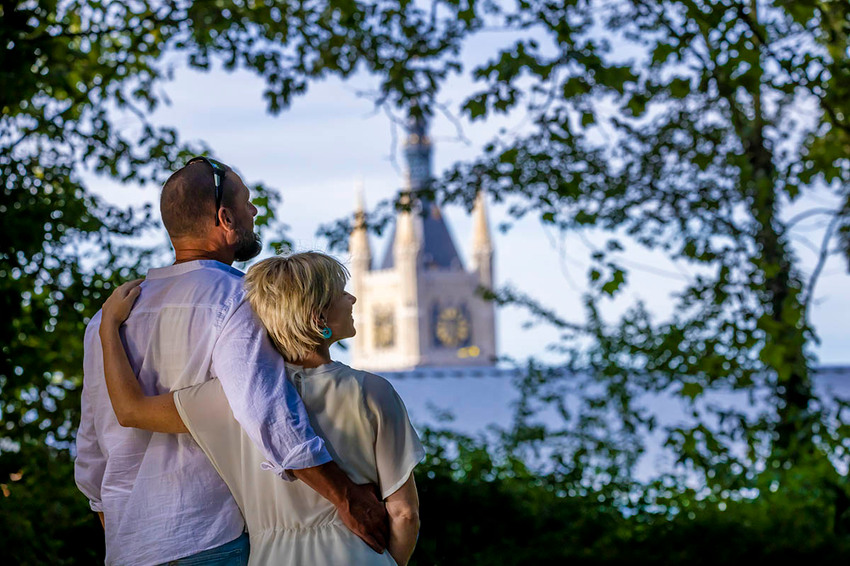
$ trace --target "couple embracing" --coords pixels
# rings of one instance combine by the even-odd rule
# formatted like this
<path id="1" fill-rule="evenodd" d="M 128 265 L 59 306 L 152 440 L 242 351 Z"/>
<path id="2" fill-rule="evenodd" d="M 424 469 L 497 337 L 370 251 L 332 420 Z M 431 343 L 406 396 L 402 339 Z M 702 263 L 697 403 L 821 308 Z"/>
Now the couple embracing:
<path id="1" fill-rule="evenodd" d="M 412 554 L 419 528 L 418 499 L 412 470 L 425 454 L 400 398 L 386 379 L 330 360 L 329 345 L 355 334 L 352 307 L 356 299 L 344 291 L 348 271 L 335 259 L 320 253 L 302 253 L 260 261 L 244 275 L 230 264 L 254 258 L 262 249 L 252 223 L 257 211 L 242 180 L 232 169 L 210 158 L 195 158 L 168 179 L 161 193 L 161 214 L 177 257 L 173 266 L 151 269 L 144 280 L 119 286 L 86 329 L 81 422 L 77 437 L 76 482 L 105 526 L 107 565 L 405 565 Z"/>

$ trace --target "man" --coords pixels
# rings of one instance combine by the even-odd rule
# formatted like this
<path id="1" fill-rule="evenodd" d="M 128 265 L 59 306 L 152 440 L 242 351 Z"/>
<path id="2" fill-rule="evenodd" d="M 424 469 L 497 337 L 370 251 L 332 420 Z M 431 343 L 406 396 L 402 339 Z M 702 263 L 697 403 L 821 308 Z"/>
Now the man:
<path id="1" fill-rule="evenodd" d="M 387 543 L 386 511 L 370 486 L 356 486 L 332 461 L 321 439 L 314 434 L 299 396 L 285 377 L 284 359 L 273 348 L 246 301 L 239 272 L 230 264 L 257 256 L 262 247 L 252 225 L 257 209 L 252 205 L 248 189 L 232 169 L 208 158 L 195 158 L 171 176 L 163 187 L 160 206 L 163 221 L 175 251 L 175 265 L 149 270 L 143 292 L 125 326 L 123 338 L 135 372 L 146 394 L 163 393 L 219 377 L 236 419 L 268 459 L 267 466 L 285 480 L 300 479 L 334 503 L 346 525 L 379 553 Z M 106 535 L 106 563 L 134 566 L 161 564 L 246 564 L 248 551 L 242 516 L 226 486 L 190 435 L 154 433 L 121 426 L 114 415 L 105 386 L 97 313 L 88 326 L 85 341 L 82 417 L 77 439 L 76 482 L 102 520 Z"/>

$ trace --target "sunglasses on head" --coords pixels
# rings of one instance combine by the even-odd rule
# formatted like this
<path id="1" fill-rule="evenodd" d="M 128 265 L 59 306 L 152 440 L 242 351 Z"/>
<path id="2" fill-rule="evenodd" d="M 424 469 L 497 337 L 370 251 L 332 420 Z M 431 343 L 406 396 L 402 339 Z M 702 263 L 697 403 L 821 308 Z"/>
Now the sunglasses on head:
<path id="1" fill-rule="evenodd" d="M 223 182 L 226 172 L 226 166 L 222 163 L 214 159 L 201 156 L 195 156 L 186 163 L 187 166 L 197 162 L 203 162 L 208 164 L 212 169 L 214 177 L 215 191 L 215 202 L 216 206 L 215 213 L 215 225 L 218 226 L 220 224 L 218 216 L 218 212 L 220 208 L 223 194 Z"/>

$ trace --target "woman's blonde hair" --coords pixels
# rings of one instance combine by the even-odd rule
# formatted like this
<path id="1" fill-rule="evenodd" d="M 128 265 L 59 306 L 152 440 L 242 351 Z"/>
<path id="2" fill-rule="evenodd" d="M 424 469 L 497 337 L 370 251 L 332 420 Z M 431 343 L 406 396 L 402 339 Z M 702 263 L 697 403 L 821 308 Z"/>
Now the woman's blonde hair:
<path id="1" fill-rule="evenodd" d="M 302 359 L 322 343 L 320 316 L 333 300 L 343 293 L 349 272 L 336 258 L 317 252 L 303 252 L 284 256 L 277 256 L 260 261 L 248 270 L 244 282 L 249 303 L 267 330 L 275 346 L 285 358 L 292 361 Z"/>

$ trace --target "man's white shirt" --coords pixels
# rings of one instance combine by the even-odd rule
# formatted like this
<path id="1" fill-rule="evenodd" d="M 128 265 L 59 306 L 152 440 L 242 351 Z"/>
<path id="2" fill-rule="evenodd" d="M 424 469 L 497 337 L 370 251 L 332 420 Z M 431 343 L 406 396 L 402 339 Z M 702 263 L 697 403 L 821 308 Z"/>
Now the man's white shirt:
<path id="1" fill-rule="evenodd" d="M 219 262 L 202 260 L 149 270 L 140 295 L 121 333 L 132 366 L 146 395 L 154 395 L 189 387 L 218 377 L 237 420 L 268 459 L 267 468 L 288 480 L 284 471 L 317 466 L 331 460 L 322 440 L 313 433 L 303 404 L 285 374 L 285 363 L 246 301 L 240 271 Z M 101 344 L 98 333 L 101 317 L 100 311 L 88 325 L 85 337 L 84 376 L 81 422 L 77 437 L 76 482 L 94 510 L 105 513 L 106 563 L 133 566 L 158 564 L 213 548 L 236 538 L 244 531 L 244 521 L 227 487 L 189 434 L 155 433 L 119 426 L 105 387 Z"/>

